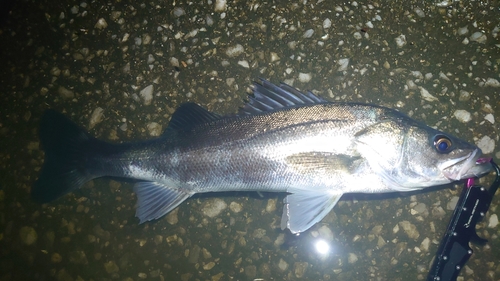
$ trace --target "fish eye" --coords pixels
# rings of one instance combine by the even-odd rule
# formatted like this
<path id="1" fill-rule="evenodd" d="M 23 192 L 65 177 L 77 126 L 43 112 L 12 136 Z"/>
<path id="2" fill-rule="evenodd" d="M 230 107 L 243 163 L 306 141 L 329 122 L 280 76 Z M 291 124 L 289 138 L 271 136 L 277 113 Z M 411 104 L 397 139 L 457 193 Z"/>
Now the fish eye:
<path id="1" fill-rule="evenodd" d="M 447 137 L 442 135 L 438 135 L 434 137 L 434 145 L 437 151 L 441 153 L 443 153 L 448 152 L 452 145 L 452 144 L 451 140 Z"/>

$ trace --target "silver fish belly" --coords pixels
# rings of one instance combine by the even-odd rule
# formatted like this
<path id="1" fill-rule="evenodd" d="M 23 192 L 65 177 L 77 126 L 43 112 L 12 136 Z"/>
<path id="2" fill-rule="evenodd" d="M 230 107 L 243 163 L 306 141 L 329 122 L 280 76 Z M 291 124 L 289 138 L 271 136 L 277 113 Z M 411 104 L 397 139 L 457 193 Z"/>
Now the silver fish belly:
<path id="1" fill-rule="evenodd" d="M 264 80 L 254 85 L 254 94 L 237 115 L 221 116 L 192 103 L 182 105 L 174 114 L 167 129 L 161 137 L 146 142 L 111 144 L 93 138 L 57 112 L 49 111 L 42 117 L 40 133 L 42 147 L 46 152 L 46 158 L 39 178 L 32 189 L 32 197 L 39 202 L 48 202 L 79 187 L 85 182 L 101 176 L 125 177 L 140 180 L 134 187 L 138 200 L 137 216 L 141 222 L 157 219 L 169 212 L 195 193 L 227 191 L 252 191 L 287 192 L 282 218 L 281 227 L 290 229 L 291 233 L 299 233 L 306 230 L 326 216 L 344 194 L 353 192 L 374 193 L 416 190 L 485 174 L 491 169 L 490 163 L 475 163 L 483 154 L 476 146 L 420 123 L 395 110 L 370 104 L 329 102 L 310 93 L 303 93 L 285 84 L 277 86 Z"/>

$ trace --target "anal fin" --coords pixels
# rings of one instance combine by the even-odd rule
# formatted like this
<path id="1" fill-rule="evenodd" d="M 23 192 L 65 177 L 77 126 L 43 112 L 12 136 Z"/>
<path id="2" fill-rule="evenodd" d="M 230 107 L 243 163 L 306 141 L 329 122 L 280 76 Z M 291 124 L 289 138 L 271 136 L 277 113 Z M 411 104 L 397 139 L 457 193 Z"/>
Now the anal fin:
<path id="1" fill-rule="evenodd" d="M 157 182 L 140 182 L 134 185 L 134 191 L 137 195 L 138 200 L 137 204 L 136 215 L 142 223 L 162 217 L 175 208 L 188 198 L 193 195 L 193 193 L 184 191 L 177 188 L 173 188 Z"/>
<path id="2" fill-rule="evenodd" d="M 282 229 L 288 228 L 294 234 L 305 231 L 324 218 L 331 210 L 342 196 L 342 193 L 336 194 L 332 194 L 327 192 L 315 191 L 308 191 L 298 190 L 297 192 L 287 195 L 284 201 L 285 205 L 284 206 L 281 224 Z"/>

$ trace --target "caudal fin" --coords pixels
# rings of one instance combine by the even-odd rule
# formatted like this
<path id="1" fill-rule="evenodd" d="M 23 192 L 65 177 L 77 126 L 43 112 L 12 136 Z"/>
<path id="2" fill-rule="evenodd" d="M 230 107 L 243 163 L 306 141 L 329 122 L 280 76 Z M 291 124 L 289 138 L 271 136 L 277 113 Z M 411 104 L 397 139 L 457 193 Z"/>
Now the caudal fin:
<path id="1" fill-rule="evenodd" d="M 86 156 L 89 145 L 93 138 L 88 136 L 85 131 L 63 115 L 53 110 L 47 110 L 43 115 L 41 119 L 39 134 L 40 137 L 41 147 L 45 152 L 45 157 L 39 178 L 34 184 L 31 191 L 31 197 L 36 201 L 43 203 L 49 202 L 80 187 L 86 182 L 94 178 L 86 169 Z"/>

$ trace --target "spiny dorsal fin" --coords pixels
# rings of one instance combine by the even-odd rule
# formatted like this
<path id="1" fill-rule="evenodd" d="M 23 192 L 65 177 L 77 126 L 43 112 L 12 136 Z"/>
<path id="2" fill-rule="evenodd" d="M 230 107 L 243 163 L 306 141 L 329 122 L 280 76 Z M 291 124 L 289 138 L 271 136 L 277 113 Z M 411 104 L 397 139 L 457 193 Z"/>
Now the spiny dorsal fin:
<path id="1" fill-rule="evenodd" d="M 180 106 L 174 113 L 167 128 L 163 134 L 166 135 L 172 133 L 172 131 L 187 131 L 199 124 L 210 122 L 221 118 L 221 116 L 215 113 L 209 112 L 209 111 L 194 103 L 185 103 Z"/>
<path id="2" fill-rule="evenodd" d="M 304 105 L 328 102 L 322 98 L 317 96 L 310 92 L 303 93 L 292 87 L 284 83 L 282 83 L 278 86 L 264 79 L 260 79 L 260 82 L 254 82 L 253 91 L 253 95 L 249 97 L 249 101 L 240 110 L 239 115 L 256 114 L 299 105 Z"/>

